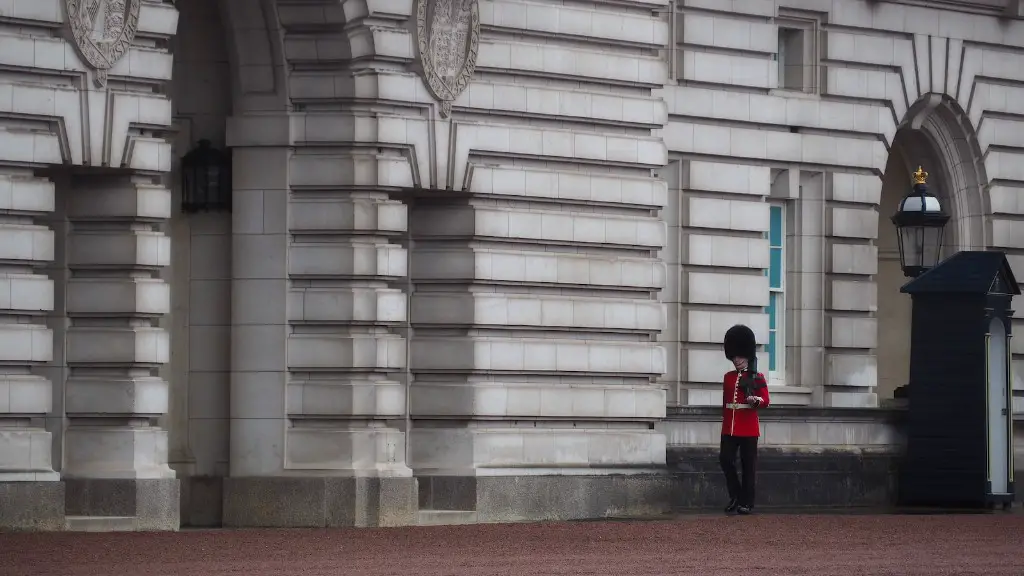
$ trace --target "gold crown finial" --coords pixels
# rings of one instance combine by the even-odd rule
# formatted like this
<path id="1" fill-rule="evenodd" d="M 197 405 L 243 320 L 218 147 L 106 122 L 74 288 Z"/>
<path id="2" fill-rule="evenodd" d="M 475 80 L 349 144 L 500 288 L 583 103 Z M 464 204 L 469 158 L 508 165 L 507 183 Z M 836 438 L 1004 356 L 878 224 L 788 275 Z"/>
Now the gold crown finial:
<path id="1" fill-rule="evenodd" d="M 921 184 L 921 185 L 925 184 L 928 177 L 928 173 L 924 171 L 920 165 L 915 173 L 913 173 L 913 181 L 915 185 Z"/>

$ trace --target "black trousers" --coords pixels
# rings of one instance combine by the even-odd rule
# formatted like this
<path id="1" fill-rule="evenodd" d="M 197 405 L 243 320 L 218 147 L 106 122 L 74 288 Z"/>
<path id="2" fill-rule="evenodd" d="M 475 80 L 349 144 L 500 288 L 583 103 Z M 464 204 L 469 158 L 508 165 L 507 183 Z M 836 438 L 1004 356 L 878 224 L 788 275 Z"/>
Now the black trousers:
<path id="1" fill-rule="evenodd" d="M 722 434 L 721 439 L 719 459 L 723 471 L 725 475 L 729 497 L 737 500 L 740 505 L 754 506 L 757 450 L 758 436 L 747 437 Z M 738 451 L 742 468 L 742 479 L 737 472 L 736 461 Z"/>

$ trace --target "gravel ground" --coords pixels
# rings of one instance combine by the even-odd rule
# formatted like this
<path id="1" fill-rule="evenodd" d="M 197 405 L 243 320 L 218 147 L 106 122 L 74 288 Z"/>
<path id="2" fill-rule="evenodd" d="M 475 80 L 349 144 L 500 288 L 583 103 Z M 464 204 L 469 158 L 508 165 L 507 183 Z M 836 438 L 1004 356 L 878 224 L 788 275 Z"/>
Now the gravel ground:
<path id="1" fill-rule="evenodd" d="M 952 575 L 1017 576 L 1024 574 L 1024 514 L 994 514 L 966 515 L 757 515 L 749 517 L 689 516 L 670 521 L 599 522 L 323 530 L 225 530 L 170 533 L 106 533 L 0 534 L 0 576 L 90 576 L 355 575 L 363 576 L 504 575 L 699 575 L 704 576 L 759 575 L 856 576 L 861 575 L 930 576 Z"/>

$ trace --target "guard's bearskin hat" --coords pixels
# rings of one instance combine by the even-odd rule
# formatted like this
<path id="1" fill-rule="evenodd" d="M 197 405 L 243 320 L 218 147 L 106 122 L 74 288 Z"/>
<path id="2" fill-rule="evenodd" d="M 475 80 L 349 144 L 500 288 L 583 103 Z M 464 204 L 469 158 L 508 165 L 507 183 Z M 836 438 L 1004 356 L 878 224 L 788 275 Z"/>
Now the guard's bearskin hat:
<path id="1" fill-rule="evenodd" d="M 738 324 L 733 326 L 726 332 L 724 340 L 724 350 L 726 358 L 730 360 L 736 357 L 742 357 L 747 359 L 753 361 L 756 355 L 756 340 L 753 331 L 748 327 L 742 324 Z"/>

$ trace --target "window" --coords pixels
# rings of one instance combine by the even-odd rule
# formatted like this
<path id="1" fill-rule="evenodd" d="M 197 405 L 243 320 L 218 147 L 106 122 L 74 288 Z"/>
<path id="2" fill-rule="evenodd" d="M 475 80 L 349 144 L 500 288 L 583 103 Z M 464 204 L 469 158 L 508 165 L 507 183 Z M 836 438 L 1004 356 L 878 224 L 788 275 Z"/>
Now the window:
<path id="1" fill-rule="evenodd" d="M 765 350 L 768 362 L 768 378 L 770 383 L 781 384 L 784 380 L 784 363 L 786 350 L 784 326 L 785 314 L 785 260 L 784 243 L 786 235 L 784 206 L 780 204 L 772 204 L 769 209 L 770 223 L 768 236 L 769 244 L 769 267 L 766 272 L 769 279 L 769 303 L 766 311 L 768 315 L 769 329 L 768 341 Z"/>
<path id="2" fill-rule="evenodd" d="M 800 18 L 778 18 L 777 22 L 778 30 L 778 47 L 777 51 L 778 79 L 777 85 L 779 89 L 812 93 L 818 93 L 818 47 L 819 25 L 817 20 Z"/>

